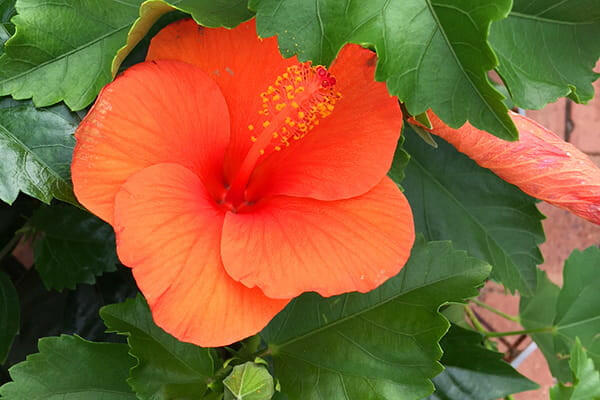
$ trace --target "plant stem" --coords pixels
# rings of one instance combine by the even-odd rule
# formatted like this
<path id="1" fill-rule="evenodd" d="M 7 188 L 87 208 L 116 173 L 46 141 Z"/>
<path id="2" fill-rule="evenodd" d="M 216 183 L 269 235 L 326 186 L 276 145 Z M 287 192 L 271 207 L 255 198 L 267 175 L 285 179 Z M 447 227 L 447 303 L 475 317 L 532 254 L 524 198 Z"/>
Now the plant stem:
<path id="1" fill-rule="evenodd" d="M 495 332 L 486 330 L 470 307 L 466 306 L 464 308 L 467 315 L 474 328 L 485 336 L 489 338 L 490 337 L 496 337 L 501 338 L 507 336 L 524 335 L 528 335 L 534 333 L 550 333 L 555 331 L 555 327 L 551 326 L 531 329 L 525 330 L 509 331 L 503 332 Z"/>
<path id="2" fill-rule="evenodd" d="M 485 335 L 489 333 L 482 325 L 471 309 L 468 305 L 465 305 L 464 310 L 465 308 L 465 313 L 466 313 L 473 326 L 480 332 Z"/>
<path id="3" fill-rule="evenodd" d="M 490 337 L 502 337 L 507 336 L 524 335 L 528 335 L 534 333 L 550 333 L 555 331 L 555 329 L 552 325 L 548 327 L 537 328 L 525 330 L 512 331 L 500 332 L 488 332 L 484 333 L 485 336 Z"/>
<path id="4" fill-rule="evenodd" d="M 520 319 L 519 316 L 515 316 L 507 314 L 487 304 L 476 299 L 471 299 L 471 301 L 477 305 L 490 311 L 508 320 L 515 322 L 520 323 Z"/>

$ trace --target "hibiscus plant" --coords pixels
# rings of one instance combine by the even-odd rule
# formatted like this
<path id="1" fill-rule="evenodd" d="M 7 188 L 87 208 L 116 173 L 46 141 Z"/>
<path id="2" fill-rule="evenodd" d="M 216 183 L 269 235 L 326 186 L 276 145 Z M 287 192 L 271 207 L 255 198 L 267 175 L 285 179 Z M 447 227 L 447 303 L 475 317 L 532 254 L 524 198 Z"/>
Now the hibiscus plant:
<path id="1" fill-rule="evenodd" d="M 595 65 L 600 55 L 600 0 L 372 0 L 0 0 L 0 360 L 2 364 L 0 400 L 52 399 L 373 400 L 494 400 L 537 389 L 539 385 L 516 371 L 514 348 L 498 345 L 526 335 L 541 350 L 556 381 L 550 399 L 600 399 L 600 249 L 575 250 L 565 263 L 563 287 L 553 284 L 538 266 L 544 262 L 538 246 L 545 240 L 537 202 L 544 201 L 600 225 L 600 170 L 583 152 L 526 116 L 526 110 L 540 109 L 562 97 L 581 104 L 594 98 Z M 477 299 L 487 280 L 520 297 L 519 315 L 511 316 Z M 475 305 L 521 325 L 519 330 L 497 331 L 483 325 Z"/>

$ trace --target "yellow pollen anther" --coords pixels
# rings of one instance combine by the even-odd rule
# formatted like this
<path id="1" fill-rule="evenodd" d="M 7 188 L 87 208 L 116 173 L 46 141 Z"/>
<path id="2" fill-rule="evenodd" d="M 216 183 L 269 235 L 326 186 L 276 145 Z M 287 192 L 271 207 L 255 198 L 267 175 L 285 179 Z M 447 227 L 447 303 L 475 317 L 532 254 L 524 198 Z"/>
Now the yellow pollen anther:
<path id="1" fill-rule="evenodd" d="M 252 137 L 250 138 L 252 142 L 256 142 L 257 140 L 258 139 L 254 136 L 250 136 Z"/>
<path id="2" fill-rule="evenodd" d="M 266 91 L 260 94 L 262 107 L 258 114 L 267 116 L 268 120 L 261 118 L 262 129 L 254 129 L 254 125 L 248 125 L 248 129 L 252 131 L 251 141 L 261 143 L 254 146 L 256 152 L 263 156 L 275 151 L 279 151 L 286 147 L 290 146 L 290 142 L 300 140 L 320 123 L 320 118 L 324 118 L 331 114 L 337 101 L 341 98 L 340 93 L 335 91 L 336 80 L 324 66 L 312 66 L 310 62 L 289 66 L 286 71 L 275 79 L 273 85 L 268 86 Z"/>

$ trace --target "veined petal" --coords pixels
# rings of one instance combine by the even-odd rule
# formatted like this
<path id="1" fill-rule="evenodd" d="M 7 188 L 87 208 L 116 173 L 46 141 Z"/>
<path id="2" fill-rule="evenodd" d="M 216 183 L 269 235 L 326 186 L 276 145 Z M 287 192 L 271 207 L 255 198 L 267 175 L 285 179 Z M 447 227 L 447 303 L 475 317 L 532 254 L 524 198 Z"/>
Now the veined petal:
<path id="1" fill-rule="evenodd" d="M 223 182 L 222 165 L 225 150 L 229 140 L 229 118 L 227 106 L 218 86 L 200 69 L 189 64 L 175 61 L 158 61 L 138 64 L 130 68 L 102 90 L 97 101 L 76 131 L 77 142 L 72 162 L 72 177 L 75 193 L 79 201 L 91 211 L 107 222 L 112 223 L 114 198 L 121 185 L 133 174 L 151 165 L 164 162 L 174 162 L 185 166 L 202 178 L 208 188 L 216 192 Z"/>
<path id="2" fill-rule="evenodd" d="M 251 144 L 248 126 L 257 123 L 262 102 L 260 95 L 288 66 L 299 63 L 296 57 L 285 59 L 280 55 L 275 37 L 262 39 L 257 36 L 254 20 L 242 24 L 234 29 L 216 28 L 207 29 L 199 26 L 190 18 L 170 24 L 154 37 L 148 51 L 147 60 L 156 60 L 167 59 L 184 61 L 196 65 L 208 74 L 220 87 L 229 107 L 231 122 L 231 140 L 224 172 L 230 181 L 239 167 Z"/>
<path id="3" fill-rule="evenodd" d="M 397 99 L 389 95 L 384 83 L 374 81 L 376 54 L 355 44 L 348 44 L 340 52 L 330 70 L 336 80 L 336 88 L 343 97 L 337 101 L 331 115 L 319 121 L 319 125 L 288 149 L 271 155 L 256 168 L 249 185 L 249 199 L 269 195 L 283 195 L 314 198 L 321 200 L 335 200 L 354 197 L 363 194 L 378 184 L 390 168 L 397 142 L 400 136 L 402 127 L 402 115 Z"/>
<path id="4" fill-rule="evenodd" d="M 275 300 L 267 298 L 259 289 L 250 289 L 230 278 L 223 268 L 219 251 L 224 215 L 215 205 L 198 176 L 188 169 L 176 164 L 158 164 L 142 170 L 129 178 L 118 192 L 115 202 L 115 225 L 118 255 L 122 262 L 133 269 L 133 274 L 140 289 L 148 301 L 155 323 L 180 340 L 203 346 L 223 346 L 257 333 L 287 304 L 288 300 Z"/>
<path id="5" fill-rule="evenodd" d="M 600 169 L 582 152 L 547 129 L 526 117 L 511 112 L 511 116 L 519 131 L 519 141 L 508 142 L 475 128 L 467 123 L 462 128 L 454 129 L 447 126 L 434 113 L 428 112 L 433 128 L 430 132 L 441 137 L 471 158 L 481 166 L 489 169 L 506 181 L 517 186 L 527 194 L 569 211 L 594 223 L 600 224 Z"/>
<path id="6" fill-rule="evenodd" d="M 375 188 L 363 195 L 352 199 L 333 201 L 320 201 L 315 199 L 279 196 L 269 198 L 257 203 L 249 213 L 226 214 L 220 251 L 228 274 L 248 287 L 260 287 L 269 298 L 290 298 L 306 291 L 315 291 L 326 297 L 352 291 L 366 292 L 375 288 L 391 277 L 397 274 L 408 258 L 414 239 L 414 228 L 412 214 L 407 201 L 398 188 L 389 178 L 385 177 Z"/>

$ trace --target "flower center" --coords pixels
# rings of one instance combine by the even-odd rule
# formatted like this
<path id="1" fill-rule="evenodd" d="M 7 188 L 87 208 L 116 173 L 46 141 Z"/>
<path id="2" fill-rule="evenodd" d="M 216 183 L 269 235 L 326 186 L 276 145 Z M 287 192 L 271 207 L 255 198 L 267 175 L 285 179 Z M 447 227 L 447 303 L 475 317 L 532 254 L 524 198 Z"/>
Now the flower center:
<path id="1" fill-rule="evenodd" d="M 330 115 L 337 101 L 341 98 L 341 94 L 335 90 L 336 80 L 323 66 L 313 67 L 310 62 L 289 66 L 284 73 L 276 78 L 274 84 L 269 86 L 260 96 L 262 100 L 262 106 L 258 113 L 260 117 L 256 125 L 248 125 L 249 139 L 253 143 L 231 184 L 224 202 L 235 205 L 244 201 L 244 192 L 251 174 L 258 162 L 274 152 L 280 151 L 288 147 L 305 136 L 319 124 L 319 120 Z"/>

